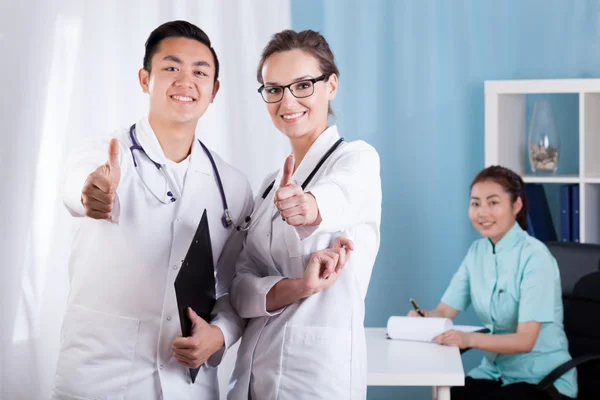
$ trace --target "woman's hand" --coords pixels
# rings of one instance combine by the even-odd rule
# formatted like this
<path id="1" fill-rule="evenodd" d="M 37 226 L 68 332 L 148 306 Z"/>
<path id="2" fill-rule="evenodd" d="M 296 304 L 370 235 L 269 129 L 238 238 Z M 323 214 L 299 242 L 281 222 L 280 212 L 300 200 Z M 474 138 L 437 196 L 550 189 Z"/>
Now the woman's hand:
<path id="1" fill-rule="evenodd" d="M 318 208 L 316 200 L 311 193 L 305 193 L 300 185 L 294 184 L 291 178 L 294 171 L 294 155 L 289 155 L 286 160 L 283 168 L 283 172 L 279 188 L 275 191 L 274 202 L 282 218 L 291 226 L 310 226 L 317 225 L 321 222 Z"/>
<path id="2" fill-rule="evenodd" d="M 339 277 L 342 269 L 347 261 L 351 251 L 355 249 L 351 240 L 339 237 L 330 248 L 315 252 L 312 256 L 305 270 L 303 278 L 287 279 L 282 279 L 269 290 L 266 297 L 266 311 L 272 312 L 300 300 L 322 291 L 333 285 Z"/>
<path id="3" fill-rule="evenodd" d="M 439 303 L 437 307 L 433 310 L 428 311 L 420 309 L 421 311 L 426 317 L 441 318 L 445 318 L 454 319 L 458 315 L 459 311 L 443 303 Z M 420 316 L 415 310 L 410 310 L 407 316 L 413 317 Z"/>
<path id="4" fill-rule="evenodd" d="M 315 252 L 312 256 L 305 270 L 303 278 L 304 285 L 308 293 L 313 294 L 318 293 L 332 286 L 338 279 L 350 255 L 350 252 L 354 249 L 352 241 L 343 237 L 339 237 L 330 248 Z"/>
<path id="5" fill-rule="evenodd" d="M 462 332 L 454 330 L 449 330 L 437 336 L 434 339 L 435 342 L 442 345 L 446 345 L 458 347 L 461 349 L 472 347 L 471 342 L 472 333 L 468 332 Z"/>
<path id="6" fill-rule="evenodd" d="M 408 314 L 409 317 L 422 317 L 422 316 L 418 314 L 415 310 L 410 310 Z M 425 317 L 431 317 L 431 311 L 421 310 Z"/>

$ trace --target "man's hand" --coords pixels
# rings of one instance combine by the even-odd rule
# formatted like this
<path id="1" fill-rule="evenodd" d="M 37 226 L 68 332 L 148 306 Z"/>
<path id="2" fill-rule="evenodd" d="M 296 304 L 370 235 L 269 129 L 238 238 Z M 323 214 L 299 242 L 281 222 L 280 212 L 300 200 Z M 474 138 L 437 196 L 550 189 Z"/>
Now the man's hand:
<path id="1" fill-rule="evenodd" d="M 110 142 L 108 150 L 108 159 L 106 163 L 98 168 L 88 176 L 83 187 L 81 197 L 81 201 L 84 207 L 86 216 L 96 219 L 110 219 L 116 192 L 120 179 L 120 166 L 118 160 L 119 147 L 117 139 L 113 138 Z"/>
<path id="2" fill-rule="evenodd" d="M 224 337 L 221 329 L 208 323 L 200 317 L 190 308 L 187 308 L 188 315 L 192 322 L 192 335 L 188 337 L 177 336 L 174 340 L 172 346 L 172 350 L 175 358 L 183 365 L 189 368 L 197 368 L 204 363 L 207 359 L 224 346 Z"/>

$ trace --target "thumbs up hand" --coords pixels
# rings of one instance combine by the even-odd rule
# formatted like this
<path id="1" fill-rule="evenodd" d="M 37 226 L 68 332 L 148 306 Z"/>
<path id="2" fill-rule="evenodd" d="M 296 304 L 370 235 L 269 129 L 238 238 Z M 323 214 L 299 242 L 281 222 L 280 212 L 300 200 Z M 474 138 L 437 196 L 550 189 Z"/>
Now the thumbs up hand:
<path id="1" fill-rule="evenodd" d="M 119 146 L 117 139 L 114 138 L 109 142 L 107 162 L 99 167 L 87 177 L 82 190 L 81 201 L 84 207 L 86 216 L 96 219 L 110 219 L 117 188 L 120 180 L 120 166 L 118 158 Z"/>
<path id="2" fill-rule="evenodd" d="M 318 225 L 321 221 L 316 200 L 311 193 L 305 193 L 301 187 L 292 181 L 295 160 L 293 154 L 286 158 L 283 169 L 280 185 L 275 193 L 274 200 L 276 206 L 283 219 L 291 226 L 307 226 Z"/>
<path id="3" fill-rule="evenodd" d="M 293 154 L 290 154 L 286 159 L 284 163 L 282 177 L 280 184 L 280 187 L 284 187 L 293 184 L 292 177 L 294 170 L 295 158 Z"/>

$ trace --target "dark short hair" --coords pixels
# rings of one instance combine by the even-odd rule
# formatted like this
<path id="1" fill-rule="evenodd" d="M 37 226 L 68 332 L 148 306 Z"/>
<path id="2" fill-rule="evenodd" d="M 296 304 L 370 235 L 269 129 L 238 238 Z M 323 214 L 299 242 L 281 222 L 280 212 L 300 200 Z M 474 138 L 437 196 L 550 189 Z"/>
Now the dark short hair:
<path id="1" fill-rule="evenodd" d="M 480 171 L 471 184 L 471 188 L 477 183 L 487 181 L 491 181 L 500 185 L 508 193 L 513 204 L 520 197 L 522 201 L 522 207 L 516 218 L 517 221 L 523 230 L 527 230 L 528 226 L 527 222 L 528 206 L 525 189 L 525 185 L 523 179 L 515 172 L 505 167 L 497 165 L 492 165 Z"/>
<path id="2" fill-rule="evenodd" d="M 211 45 L 210 39 L 204 31 L 195 25 L 183 20 L 177 20 L 164 23 L 152 31 L 145 44 L 145 52 L 143 60 L 143 68 L 150 72 L 151 70 L 151 62 L 152 58 L 157 51 L 161 42 L 165 39 L 172 37 L 180 37 L 187 38 L 198 41 L 209 48 L 214 59 L 215 69 L 215 73 L 214 80 L 217 81 L 219 74 L 219 62 L 215 51 Z"/>

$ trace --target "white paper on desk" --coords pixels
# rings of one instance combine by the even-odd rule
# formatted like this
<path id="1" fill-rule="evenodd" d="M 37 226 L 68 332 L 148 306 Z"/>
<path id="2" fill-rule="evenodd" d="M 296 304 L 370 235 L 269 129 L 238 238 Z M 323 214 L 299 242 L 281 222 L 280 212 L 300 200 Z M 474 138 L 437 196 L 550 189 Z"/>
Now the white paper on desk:
<path id="1" fill-rule="evenodd" d="M 409 340 L 430 342 L 438 335 L 448 330 L 452 329 L 465 332 L 469 332 L 476 331 L 483 328 L 480 326 L 470 326 L 454 325 L 451 319 L 445 318 L 423 317 L 393 316 L 388 319 L 387 328 L 387 334 L 390 339 L 397 340 Z"/>

